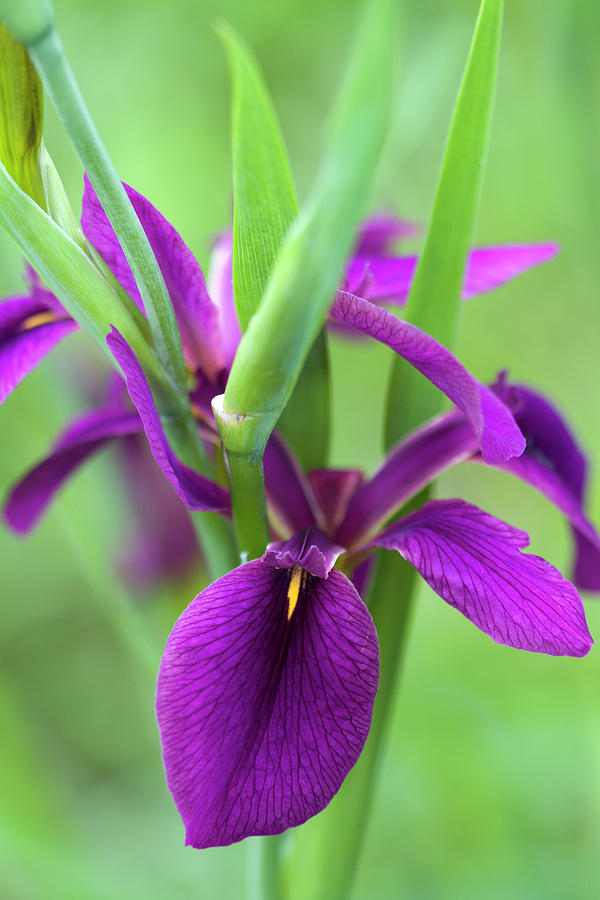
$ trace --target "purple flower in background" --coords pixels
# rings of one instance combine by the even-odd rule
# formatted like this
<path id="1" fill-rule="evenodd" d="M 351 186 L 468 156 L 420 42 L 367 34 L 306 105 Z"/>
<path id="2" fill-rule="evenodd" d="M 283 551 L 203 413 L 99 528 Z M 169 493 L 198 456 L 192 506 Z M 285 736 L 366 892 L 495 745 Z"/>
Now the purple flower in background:
<path id="1" fill-rule="evenodd" d="M 262 558 L 238 567 L 201 592 L 176 622 L 161 663 L 157 693 L 157 710 L 168 784 L 186 827 L 186 843 L 198 848 L 228 844 L 250 835 L 278 833 L 305 820 L 327 806 L 358 757 L 367 737 L 378 680 L 378 644 L 372 620 L 354 584 L 333 565 L 346 548 L 344 567 L 349 570 L 377 547 L 398 551 L 441 597 L 499 643 L 554 655 L 585 656 L 592 643 L 577 589 L 544 559 L 522 552 L 529 542 L 528 535 L 463 500 L 433 501 L 372 535 L 374 521 L 385 519 L 445 467 L 479 454 L 477 439 L 464 416 L 453 412 L 402 442 L 376 476 L 364 484 L 358 471 L 316 471 L 306 477 L 279 438 L 266 456 L 266 471 L 277 469 L 278 477 L 271 485 L 270 502 L 277 519 L 296 529 L 290 538 L 270 544 Z M 578 522 L 598 559 L 600 538 L 581 513 Z"/>
<path id="2" fill-rule="evenodd" d="M 412 223 L 403 221 L 391 216 L 370 218 L 362 227 L 353 256 L 347 265 L 342 289 L 378 304 L 382 303 L 402 306 L 406 303 L 418 260 L 417 255 L 399 256 L 393 253 L 394 245 L 399 238 L 415 235 L 419 229 Z M 502 245 L 476 249 L 470 252 L 467 262 L 463 284 L 462 298 L 466 300 L 483 293 L 491 291 L 531 268 L 552 259 L 558 253 L 558 247 L 555 243 Z"/>

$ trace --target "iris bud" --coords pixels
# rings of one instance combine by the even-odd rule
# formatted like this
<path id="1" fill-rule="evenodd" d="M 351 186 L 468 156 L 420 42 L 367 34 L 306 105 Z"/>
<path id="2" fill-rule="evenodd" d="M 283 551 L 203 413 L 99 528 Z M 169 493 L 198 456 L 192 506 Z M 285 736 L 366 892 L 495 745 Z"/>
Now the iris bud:
<path id="1" fill-rule="evenodd" d="M 25 49 L 4 26 L 0 24 L 0 159 L 15 182 L 41 206 L 45 208 L 44 192 L 40 164 L 40 150 L 43 122 L 43 87 L 35 69 Z"/>
<path id="2" fill-rule="evenodd" d="M 19 42 L 27 46 L 35 43 L 53 27 L 53 14 L 50 0 L 0 0 L 0 20 Z"/>

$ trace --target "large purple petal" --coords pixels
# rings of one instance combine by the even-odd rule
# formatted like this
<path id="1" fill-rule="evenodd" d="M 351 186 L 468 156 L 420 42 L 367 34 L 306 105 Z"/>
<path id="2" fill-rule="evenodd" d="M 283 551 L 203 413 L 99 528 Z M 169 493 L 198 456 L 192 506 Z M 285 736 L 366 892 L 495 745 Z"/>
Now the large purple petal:
<path id="1" fill-rule="evenodd" d="M 557 655 L 585 656 L 593 642 L 588 630 L 582 603 L 575 588 L 553 567 L 542 558 L 520 552 L 529 544 L 528 535 L 470 504 L 458 500 L 431 501 L 421 509 L 390 526 L 374 539 L 373 545 L 396 550 L 415 567 L 436 592 L 497 642 L 526 650 Z"/>
<path id="2" fill-rule="evenodd" d="M 462 296 L 465 300 L 490 291 L 504 284 L 533 267 L 552 259 L 557 253 L 559 248 L 555 243 L 498 246 L 473 250 L 469 255 L 463 283 Z M 348 290 L 374 302 L 404 305 L 407 299 L 418 260 L 417 256 L 394 257 L 358 255 L 350 261 L 346 271 Z M 364 286 L 364 294 L 358 289 L 358 285 Z"/>
<path id="3" fill-rule="evenodd" d="M 199 368 L 212 379 L 216 377 L 224 365 L 218 310 L 209 298 L 200 266 L 180 235 L 151 203 L 135 190 L 125 185 L 126 192 L 147 236 L 166 283 L 177 319 L 187 361 L 194 368 Z M 142 301 L 131 270 L 115 234 L 89 181 L 86 176 L 83 200 L 82 227 L 86 236 L 95 247 L 121 283 L 141 307 Z"/>
<path id="4" fill-rule="evenodd" d="M 359 297 L 339 291 L 331 311 L 333 318 L 355 327 L 385 344 L 404 358 L 448 396 L 465 415 L 479 439 L 482 452 L 487 462 L 498 463 L 521 454 L 525 446 L 525 442 L 511 412 L 489 389 L 478 382 L 458 361 L 451 353 L 435 340 L 409 323 L 399 320 L 391 313 Z"/>
<path id="5" fill-rule="evenodd" d="M 326 807 L 358 758 L 368 734 L 378 679 L 378 642 L 372 619 L 351 583 L 336 569 L 324 580 L 304 575 L 293 614 L 289 618 L 289 594 L 297 569 L 276 569 L 257 559 L 232 571 L 201 592 L 177 621 L 167 643 L 158 678 L 157 711 L 168 784 L 186 827 L 186 844 L 199 848 L 229 844 L 251 835 L 275 834 L 305 821 Z"/>
<path id="6" fill-rule="evenodd" d="M 23 534 L 31 530 L 37 523 L 58 491 L 75 470 L 112 440 L 139 432 L 143 428 L 136 412 L 125 412 L 121 410 L 107 409 L 85 414 L 77 418 L 59 438 L 50 454 L 23 477 L 15 486 L 9 495 L 4 511 L 5 521 L 15 532 Z"/>
<path id="7" fill-rule="evenodd" d="M 59 342 L 79 327 L 72 319 L 44 322 L 40 319 L 41 324 L 34 324 L 33 319 L 31 326 L 19 331 L 14 331 L 11 335 L 0 340 L 0 404 Z"/>
<path id="8" fill-rule="evenodd" d="M 228 512 L 230 508 L 229 496 L 227 491 L 219 485 L 182 464 L 176 457 L 168 443 L 149 387 L 142 370 L 135 356 L 120 334 L 113 328 L 107 337 L 107 343 L 125 376 L 128 392 L 141 418 L 151 451 L 157 464 L 182 501 L 191 509 L 221 512 Z"/>
<path id="9" fill-rule="evenodd" d="M 359 487 L 350 502 L 345 516 L 335 534 L 335 540 L 349 549 L 359 546 L 375 533 L 391 515 L 447 468 L 468 459 L 478 451 L 478 443 L 471 427 L 460 413 L 453 412 L 439 417 L 411 435 L 394 449 L 371 479 Z"/>

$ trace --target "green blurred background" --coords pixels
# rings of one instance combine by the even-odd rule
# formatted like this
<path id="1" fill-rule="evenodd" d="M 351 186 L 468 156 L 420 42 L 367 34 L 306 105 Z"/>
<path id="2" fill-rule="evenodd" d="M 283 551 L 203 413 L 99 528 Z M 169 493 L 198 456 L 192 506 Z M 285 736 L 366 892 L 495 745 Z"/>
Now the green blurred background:
<path id="1" fill-rule="evenodd" d="M 0 532 L 2 619 L 0 636 L 0 896 L 3 900 L 209 898 L 236 900 L 244 895 L 245 846 L 202 852 L 183 848 L 183 828 L 164 786 L 152 710 L 152 686 L 110 626 L 114 558 L 130 517 L 115 481 L 109 453 L 78 475 L 30 540 Z M 584 660 L 554 659 L 498 647 L 429 591 L 422 590 L 353 897 L 357 900 L 501 898 L 596 898 L 600 880 L 600 661 L 595 650 Z M 559 240 L 560 258 L 465 308 L 458 356 L 483 380 L 507 365 L 515 378 L 545 389 L 568 414 L 592 460 L 591 508 L 600 520 L 598 358 L 599 327 L 597 226 L 600 197 L 597 163 L 600 12 L 594 0 L 508 0 L 491 149 L 477 233 L 478 243 Z M 229 75 L 212 23 L 224 17 L 247 38 L 262 65 L 282 121 L 301 196 L 305 195 L 315 169 L 323 126 L 338 74 L 345 62 L 359 7 L 355 0 L 283 0 L 250 4 L 238 0 L 102 0 L 55 0 L 59 29 L 89 105 L 122 177 L 152 199 L 206 263 L 210 236 L 230 220 Z M 373 206 L 426 222 L 430 209 L 443 143 L 477 11 L 477 0 L 416 0 L 404 3 L 392 129 Z M 84 405 L 85 370 L 100 364 L 86 339 L 79 335 L 38 369 L 6 403 L 1 416 L 0 481 L 3 490 L 41 454 L 71 414 Z M 386 348 L 336 342 L 332 350 L 336 368 L 334 464 L 374 467 L 381 453 L 381 410 L 389 356 Z M 571 548 L 565 524 L 548 502 L 501 474 L 464 465 L 440 481 L 439 496 L 462 496 L 530 531 L 534 550 L 568 570 Z M 198 577 L 132 600 L 160 646 L 174 617 L 199 588 Z M 51 110 L 47 110 L 47 143 L 78 211 L 82 189 L 82 173 Z M 22 264 L 17 249 L 0 234 L 1 294 L 20 291 Z M 591 631 L 600 637 L 600 607 L 592 598 L 586 603 Z"/>

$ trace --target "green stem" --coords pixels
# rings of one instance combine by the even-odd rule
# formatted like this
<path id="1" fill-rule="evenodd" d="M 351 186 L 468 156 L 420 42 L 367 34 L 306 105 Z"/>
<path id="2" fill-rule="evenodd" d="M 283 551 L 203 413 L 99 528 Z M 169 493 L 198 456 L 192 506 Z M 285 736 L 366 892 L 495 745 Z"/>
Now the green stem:
<path id="1" fill-rule="evenodd" d="M 280 835 L 251 838 L 247 840 L 247 900 L 279 900 L 280 896 L 279 887 L 279 870 L 281 837 Z"/>
<path id="2" fill-rule="evenodd" d="M 240 558 L 244 562 L 262 555 L 269 540 L 262 461 L 232 452 L 227 455 L 230 479 L 233 520 Z"/>
<path id="3" fill-rule="evenodd" d="M 246 417 L 227 413 L 224 407 L 224 394 L 214 398 L 212 404 L 227 463 L 231 496 L 233 521 L 241 562 L 261 556 L 269 540 L 269 531 L 267 518 L 262 458 L 262 450 L 257 454 L 251 444 L 246 441 L 247 425 L 254 425 Z"/>
<path id="4" fill-rule="evenodd" d="M 184 395 L 186 380 L 180 336 L 170 298 L 162 275 L 149 243 L 93 122 L 66 58 L 58 35 L 53 27 L 29 45 L 30 54 L 43 79 L 57 111 L 120 242 L 142 296 L 159 360 L 180 393 Z"/>
<path id="5" fill-rule="evenodd" d="M 325 810 L 296 830 L 291 852 L 285 865 L 284 880 L 284 894 L 287 900 L 345 900 L 351 888 L 367 823 L 383 742 L 387 732 L 389 714 L 397 689 L 405 642 L 411 619 L 416 572 L 395 553 L 381 552 L 372 587 L 369 594 L 369 607 L 379 634 L 381 667 L 380 685 L 375 703 L 371 730 L 361 757 L 346 779 L 340 791 Z"/>
<path id="6" fill-rule="evenodd" d="M 203 551 L 205 563 L 211 580 L 215 580 L 237 566 L 239 561 L 231 529 L 230 524 L 217 514 L 209 512 L 194 512 L 191 517 Z"/>

